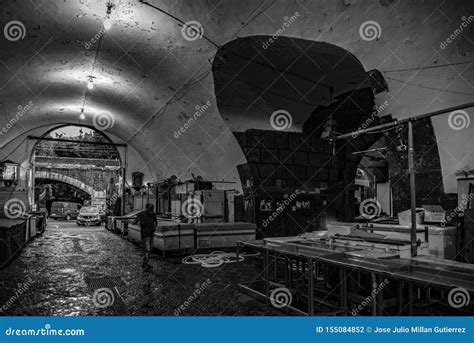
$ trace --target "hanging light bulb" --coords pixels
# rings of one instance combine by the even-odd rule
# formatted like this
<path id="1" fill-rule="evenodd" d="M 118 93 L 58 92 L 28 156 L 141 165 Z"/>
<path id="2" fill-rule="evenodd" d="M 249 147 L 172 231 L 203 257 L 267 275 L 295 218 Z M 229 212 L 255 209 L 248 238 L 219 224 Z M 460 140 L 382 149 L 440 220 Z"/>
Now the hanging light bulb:
<path id="1" fill-rule="evenodd" d="M 106 18 L 103 23 L 103 25 L 105 30 L 109 30 L 110 29 L 112 24 L 112 20 L 110 18 L 111 11 L 113 7 L 114 6 L 112 1 L 110 1 L 107 3 L 107 7 Z"/>
<path id="2" fill-rule="evenodd" d="M 93 79 L 95 77 L 91 76 L 88 76 L 87 88 L 90 90 L 92 90 L 94 88 Z"/>
<path id="3" fill-rule="evenodd" d="M 81 110 L 80 119 L 83 120 L 85 119 L 84 109 L 82 107 Z"/>
<path id="4" fill-rule="evenodd" d="M 109 30 L 111 28 L 112 24 L 112 20 L 110 18 L 106 18 L 103 23 L 104 28 L 105 30 Z"/>

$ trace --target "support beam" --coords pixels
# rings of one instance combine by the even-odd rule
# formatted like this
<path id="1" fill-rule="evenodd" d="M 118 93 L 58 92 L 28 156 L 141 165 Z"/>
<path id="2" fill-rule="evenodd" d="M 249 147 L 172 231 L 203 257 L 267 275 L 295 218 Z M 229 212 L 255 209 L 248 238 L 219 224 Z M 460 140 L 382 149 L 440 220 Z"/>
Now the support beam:
<path id="1" fill-rule="evenodd" d="M 372 132 L 390 128 L 408 122 L 412 122 L 417 121 L 439 115 L 452 112 L 458 110 L 474 107 L 474 102 L 468 103 L 445 109 L 427 113 L 412 117 L 407 118 L 400 120 L 395 120 L 391 122 L 379 125 L 369 128 L 361 130 L 354 131 L 349 133 L 338 135 L 335 137 L 328 140 L 338 140 L 351 138 L 355 135 L 359 136 L 360 135 Z"/>
<path id="2" fill-rule="evenodd" d="M 408 162 L 410 185 L 411 214 L 411 235 L 410 233 L 411 241 L 411 256 L 414 257 L 417 255 L 417 245 L 416 240 L 417 236 L 416 229 L 416 202 L 415 179 L 414 156 L 414 144 L 413 129 L 413 125 L 412 121 L 408 121 Z"/>
<path id="3" fill-rule="evenodd" d="M 122 177 L 122 183 L 121 187 L 122 191 L 121 194 L 122 198 L 121 207 L 121 214 L 122 216 L 125 215 L 125 211 L 126 207 L 125 201 L 126 191 L 125 192 L 126 181 L 127 163 L 128 163 L 127 158 L 127 147 L 125 144 L 124 159 L 124 163 L 122 171 L 123 172 Z"/>
<path id="4" fill-rule="evenodd" d="M 45 141 L 66 142 L 80 144 L 93 145 L 108 146 L 123 147 L 127 147 L 127 144 L 121 143 L 104 142 L 84 141 L 80 141 L 68 139 L 43 137 L 35 136 L 28 136 L 28 139 L 44 141 Z"/>
<path id="5" fill-rule="evenodd" d="M 468 103 L 445 109 L 427 113 L 412 117 L 400 120 L 396 120 L 388 123 L 357 131 L 345 134 L 339 135 L 333 138 L 329 139 L 331 142 L 342 139 L 347 139 L 353 137 L 354 134 L 359 135 L 393 127 L 406 123 L 408 123 L 408 163 L 410 183 L 411 216 L 411 253 L 412 257 L 417 256 L 416 229 L 416 202 L 415 181 L 414 158 L 413 124 L 416 121 L 429 118 L 443 114 L 467 108 L 474 107 L 474 102 Z"/>

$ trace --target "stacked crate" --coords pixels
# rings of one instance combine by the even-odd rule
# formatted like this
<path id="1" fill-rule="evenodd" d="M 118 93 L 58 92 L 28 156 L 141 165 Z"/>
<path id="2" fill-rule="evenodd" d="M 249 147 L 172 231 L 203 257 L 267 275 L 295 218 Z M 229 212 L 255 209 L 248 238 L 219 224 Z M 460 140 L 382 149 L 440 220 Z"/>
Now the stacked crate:
<path id="1" fill-rule="evenodd" d="M 199 222 L 212 223 L 221 223 L 225 221 L 225 204 L 226 198 L 225 191 L 219 190 L 203 190 L 194 192 L 194 195 L 190 195 L 191 198 L 195 198 L 197 200 L 202 204 L 203 208 L 202 216 L 199 218 Z"/>

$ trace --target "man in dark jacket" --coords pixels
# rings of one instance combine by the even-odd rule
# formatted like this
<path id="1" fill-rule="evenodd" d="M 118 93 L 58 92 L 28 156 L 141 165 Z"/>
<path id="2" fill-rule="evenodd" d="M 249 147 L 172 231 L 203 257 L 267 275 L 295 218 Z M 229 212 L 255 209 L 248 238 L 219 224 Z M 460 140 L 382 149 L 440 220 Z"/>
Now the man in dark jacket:
<path id="1" fill-rule="evenodd" d="M 140 224 L 142 244 L 143 244 L 145 250 L 144 254 L 143 267 L 148 269 L 152 267 L 149 263 L 149 259 L 150 253 L 152 249 L 155 229 L 157 225 L 157 220 L 156 215 L 154 211 L 154 206 L 149 203 L 146 206 L 146 210 L 140 214 L 138 220 Z"/>

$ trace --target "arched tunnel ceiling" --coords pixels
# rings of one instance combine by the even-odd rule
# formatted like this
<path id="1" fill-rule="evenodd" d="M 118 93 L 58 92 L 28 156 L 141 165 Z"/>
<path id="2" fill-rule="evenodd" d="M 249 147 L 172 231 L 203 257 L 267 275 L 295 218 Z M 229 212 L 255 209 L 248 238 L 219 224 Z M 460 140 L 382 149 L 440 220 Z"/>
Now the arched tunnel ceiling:
<path id="1" fill-rule="evenodd" d="M 111 16 L 112 27 L 104 33 L 99 53 L 94 65 L 97 42 L 93 42 L 101 32 L 106 13 L 106 0 L 70 0 L 24 1 L 4 0 L 0 9 L 1 28 L 11 21 L 18 20 L 25 26 L 24 38 L 12 42 L 1 35 L 0 65 L 0 159 L 25 150 L 18 145 L 30 130 L 62 124 L 80 124 L 79 114 L 85 96 L 86 124 L 92 124 L 94 115 L 104 114 L 113 116 L 113 124 L 105 131 L 134 147 L 148 165 L 155 180 L 174 174 L 186 179 L 192 173 L 211 179 L 239 181 L 236 165 L 245 163 L 245 158 L 226 121 L 226 111 L 220 114 L 216 102 L 212 63 L 220 48 L 239 38 L 271 36 L 282 29 L 285 19 L 299 12 L 299 18 L 285 28 L 283 36 L 311 42 L 325 42 L 349 52 L 361 62 L 365 70 L 378 69 L 388 72 L 390 92 L 378 96 L 378 103 L 389 100 L 387 112 L 398 118 L 456 105 L 472 100 L 474 72 L 473 63 L 468 63 L 437 69 L 418 70 L 417 67 L 434 67 L 473 60 L 473 25 L 441 50 L 440 46 L 459 26 L 461 17 L 474 12 L 474 2 L 465 0 L 406 1 L 366 0 L 334 1 L 214 0 L 183 0 L 179 1 L 149 0 L 150 4 L 165 11 L 184 22 L 194 20 L 202 25 L 205 37 L 195 40 L 184 40 L 180 24 L 169 16 L 139 1 L 116 1 Z M 457 165 L 470 163 L 467 140 L 472 139 L 472 131 L 465 130 L 453 136 L 446 124 L 446 117 L 435 121 L 435 130 L 442 145 L 444 175 L 448 176 Z M 378 40 L 364 41 L 359 34 L 359 26 L 370 19 L 380 23 L 382 32 Z M 195 114 L 195 108 L 210 101 L 211 107 L 177 139 L 174 134 Z M 267 111 L 246 119 L 246 125 L 251 128 L 269 116 Z M 301 125 L 308 108 L 297 111 L 295 122 Z M 86 94 L 87 76 L 93 74 L 95 87 Z M 26 114 L 19 116 L 18 106 L 24 107 L 31 104 Z M 310 95 L 317 100 L 321 89 Z M 287 88 L 284 92 L 297 93 L 295 89 Z M 282 81 L 276 91 L 284 91 Z M 7 127 L 17 117 L 12 129 Z M 14 156 L 18 162 L 23 156 Z"/>
<path id="2" fill-rule="evenodd" d="M 293 120 L 292 129 L 296 131 L 301 130 L 302 125 L 314 109 L 320 106 L 328 106 L 330 99 L 354 89 L 367 88 L 370 84 L 364 68 L 358 59 L 346 50 L 340 47 L 327 43 L 281 36 L 270 44 L 271 36 L 253 36 L 234 40 L 220 49 L 214 59 L 213 70 L 216 97 L 220 113 L 233 131 L 245 131 L 250 120 L 254 128 L 271 129 L 269 118 L 274 111 L 283 109 L 290 113 Z M 267 113 L 267 118 L 260 114 Z"/>

